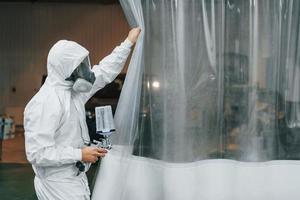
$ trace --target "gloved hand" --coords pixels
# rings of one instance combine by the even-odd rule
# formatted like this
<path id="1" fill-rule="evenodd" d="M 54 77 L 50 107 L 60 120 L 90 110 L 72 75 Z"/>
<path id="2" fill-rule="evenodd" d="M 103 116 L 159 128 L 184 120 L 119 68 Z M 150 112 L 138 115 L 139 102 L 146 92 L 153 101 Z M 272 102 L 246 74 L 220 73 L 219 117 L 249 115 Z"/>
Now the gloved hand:
<path id="1" fill-rule="evenodd" d="M 137 39 L 138 40 L 139 35 L 141 31 L 142 30 L 138 27 L 134 28 L 129 31 L 128 37 L 127 37 L 129 41 L 131 41 L 133 44 L 136 43 Z"/>
<path id="2" fill-rule="evenodd" d="M 95 163 L 98 159 L 100 157 L 104 157 L 106 155 L 107 151 L 107 150 L 101 148 L 93 147 L 85 147 L 81 149 L 82 155 L 82 161 L 89 163 Z"/>

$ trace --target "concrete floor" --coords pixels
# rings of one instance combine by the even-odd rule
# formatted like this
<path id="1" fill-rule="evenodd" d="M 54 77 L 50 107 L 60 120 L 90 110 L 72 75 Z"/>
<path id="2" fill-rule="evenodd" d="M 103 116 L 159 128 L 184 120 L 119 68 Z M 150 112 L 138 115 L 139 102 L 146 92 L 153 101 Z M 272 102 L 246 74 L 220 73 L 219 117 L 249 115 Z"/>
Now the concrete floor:
<path id="1" fill-rule="evenodd" d="M 34 174 L 30 164 L 18 164 L 0 163 L 0 199 L 3 200 L 37 200 L 35 193 L 33 184 Z M 94 176 L 96 173 L 97 165 L 92 165 L 92 166 L 87 174 L 89 179 L 89 184 L 92 191 L 93 185 Z"/>
<path id="2" fill-rule="evenodd" d="M 0 162 L 0 200 L 37 200 L 34 190 L 33 182 L 34 174 L 30 164 L 27 162 L 25 154 L 24 138 L 23 133 L 19 133 L 14 139 L 10 139 L 3 141 L 2 148 L 2 159 Z M 87 174 L 89 179 L 89 184 L 92 191 L 93 185 L 94 177 L 96 173 L 96 169 L 98 168 L 98 162 L 92 166 Z"/>
<path id="3" fill-rule="evenodd" d="M 0 199 L 3 200 L 33 200 L 37 199 L 34 192 L 33 181 L 34 175 L 31 166 L 28 164 L 10 164 L 6 163 L 6 164 L 1 163 L 0 166 Z"/>

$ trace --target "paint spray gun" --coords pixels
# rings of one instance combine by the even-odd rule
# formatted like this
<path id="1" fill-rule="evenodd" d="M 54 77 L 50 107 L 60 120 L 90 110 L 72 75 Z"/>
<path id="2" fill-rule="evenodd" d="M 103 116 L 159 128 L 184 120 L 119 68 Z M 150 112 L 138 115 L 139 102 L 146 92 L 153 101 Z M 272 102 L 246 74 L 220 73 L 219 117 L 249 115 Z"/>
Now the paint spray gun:
<path id="1" fill-rule="evenodd" d="M 101 137 L 97 140 L 93 140 L 92 143 L 93 145 L 98 147 L 100 148 L 104 148 L 108 150 L 112 149 L 112 144 L 110 138 L 111 134 L 115 132 L 115 126 L 113 118 L 112 110 L 111 106 L 101 106 L 95 108 L 96 120 L 96 134 L 99 134 Z"/>
<path id="2" fill-rule="evenodd" d="M 115 128 L 111 106 L 101 106 L 95 108 L 96 132 L 99 136 L 98 139 L 94 139 L 91 143 L 90 146 L 92 146 L 102 148 L 109 150 L 112 149 L 112 144 L 110 138 L 111 134 L 115 132 Z M 78 176 L 80 173 L 85 171 L 85 164 L 79 161 L 75 164 L 78 169 Z"/>

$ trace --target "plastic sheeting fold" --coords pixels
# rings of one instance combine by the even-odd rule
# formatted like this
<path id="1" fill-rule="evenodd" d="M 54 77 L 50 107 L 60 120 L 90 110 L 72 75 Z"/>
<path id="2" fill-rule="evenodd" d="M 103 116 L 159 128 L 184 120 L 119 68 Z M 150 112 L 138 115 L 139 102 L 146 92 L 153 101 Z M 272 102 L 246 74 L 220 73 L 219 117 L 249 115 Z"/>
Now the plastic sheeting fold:
<path id="1" fill-rule="evenodd" d="M 299 22 L 300 2 L 291 0 L 272 1 L 242 0 L 120 0 L 130 26 L 141 26 L 142 33 L 135 47 L 115 116 L 117 132 L 112 140 L 116 145 L 104 160 L 101 165 L 94 190 L 93 199 L 144 200 L 152 199 L 163 200 L 190 200 L 199 199 L 212 200 L 253 199 L 257 200 L 272 199 L 300 199 L 300 192 L 295 187 L 300 184 L 300 178 L 297 172 L 300 168 L 300 160 L 299 63 Z"/>

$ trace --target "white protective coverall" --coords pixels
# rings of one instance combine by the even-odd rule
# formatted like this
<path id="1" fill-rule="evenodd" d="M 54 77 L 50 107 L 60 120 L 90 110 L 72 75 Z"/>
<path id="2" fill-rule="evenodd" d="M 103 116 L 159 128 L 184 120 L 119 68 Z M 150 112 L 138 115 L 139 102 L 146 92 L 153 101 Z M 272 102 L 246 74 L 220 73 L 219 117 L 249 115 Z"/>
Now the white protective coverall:
<path id="1" fill-rule="evenodd" d="M 85 172 L 76 177 L 78 170 L 74 164 L 82 159 L 81 149 L 84 145 L 84 140 L 89 141 L 88 129 L 85 120 L 85 110 L 84 106 L 88 99 L 96 92 L 115 79 L 122 69 L 130 52 L 132 44 L 127 38 L 122 44 L 114 49 L 112 53 L 100 61 L 99 65 L 94 66 L 91 70 L 95 73 L 96 79 L 91 91 L 87 93 L 78 93 L 72 90 L 73 83 L 65 80 L 83 60 L 89 53 L 86 49 L 75 42 L 64 40 L 58 41 L 51 49 L 48 56 L 47 64 L 48 76 L 44 84 L 39 91 L 26 106 L 24 113 L 25 143 L 27 159 L 31 164 L 36 175 L 34 182 L 36 193 L 40 200 L 77 200 L 90 199 L 90 193 Z"/>

